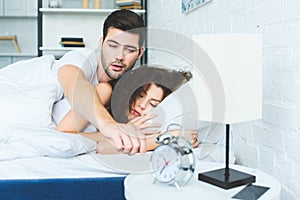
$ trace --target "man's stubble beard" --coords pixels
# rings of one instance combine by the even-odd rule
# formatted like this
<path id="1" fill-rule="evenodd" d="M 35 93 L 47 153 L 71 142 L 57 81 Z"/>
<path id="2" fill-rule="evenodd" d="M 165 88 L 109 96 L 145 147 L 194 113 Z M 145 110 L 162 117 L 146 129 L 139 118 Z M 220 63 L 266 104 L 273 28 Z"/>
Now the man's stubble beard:
<path id="1" fill-rule="evenodd" d="M 136 61 L 133 63 L 131 67 L 127 68 L 127 66 L 122 67 L 125 69 L 125 70 L 120 73 L 116 72 L 115 73 L 112 69 L 111 72 L 109 66 L 111 66 L 112 63 L 113 63 L 115 62 L 110 63 L 111 64 L 106 65 L 105 59 L 102 52 L 101 53 L 101 64 L 106 74 L 110 79 L 115 80 L 120 78 L 123 74 L 132 69 L 136 62 Z M 122 65 L 124 64 L 121 61 Z"/>

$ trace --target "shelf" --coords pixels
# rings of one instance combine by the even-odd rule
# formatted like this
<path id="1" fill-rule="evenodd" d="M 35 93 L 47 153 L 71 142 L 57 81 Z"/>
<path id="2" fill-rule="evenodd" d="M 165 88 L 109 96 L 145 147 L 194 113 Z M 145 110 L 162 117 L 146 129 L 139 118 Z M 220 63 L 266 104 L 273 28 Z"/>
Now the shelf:
<path id="1" fill-rule="evenodd" d="M 14 53 L 4 52 L 0 52 L 0 56 L 3 57 L 9 56 L 20 57 L 33 57 L 38 55 L 35 53 Z"/>
<path id="2" fill-rule="evenodd" d="M 39 11 L 45 13 L 50 13 L 48 14 L 54 13 L 52 14 L 58 13 L 62 14 L 75 13 L 84 13 L 86 14 L 91 13 L 89 14 L 98 13 L 103 13 L 107 14 L 119 9 L 90 9 L 72 8 L 40 8 Z M 141 10 L 135 9 L 137 10 L 130 10 L 138 14 L 142 14 L 145 13 L 145 10 Z"/>
<path id="3" fill-rule="evenodd" d="M 0 19 L 3 18 L 3 19 L 12 18 L 18 18 L 16 19 L 23 18 L 31 18 L 36 19 L 37 17 L 37 15 L 32 16 L 34 15 L 19 15 L 21 16 L 13 15 L 0 15 Z"/>
<path id="4" fill-rule="evenodd" d="M 39 50 L 43 51 L 44 56 L 45 54 L 49 54 L 53 55 L 59 59 L 61 57 L 67 52 L 75 49 L 85 49 L 85 47 L 40 47 Z"/>
<path id="5" fill-rule="evenodd" d="M 43 51 L 69 51 L 75 49 L 83 49 L 86 47 L 40 47 L 39 49 Z"/>

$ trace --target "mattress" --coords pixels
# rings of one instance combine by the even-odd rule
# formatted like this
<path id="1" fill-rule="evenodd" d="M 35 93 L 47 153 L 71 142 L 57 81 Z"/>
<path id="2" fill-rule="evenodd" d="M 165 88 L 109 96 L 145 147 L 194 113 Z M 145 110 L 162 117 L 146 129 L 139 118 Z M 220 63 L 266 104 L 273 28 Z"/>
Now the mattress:
<path id="1" fill-rule="evenodd" d="M 67 158 L 42 157 L 26 158 L 10 160 L 0 162 L 0 199 L 124 199 L 124 189 L 123 182 L 126 176 L 130 173 L 146 173 L 149 169 L 149 153 L 145 154 L 139 154 L 132 156 L 122 154 L 118 155 L 101 155 L 91 152 L 85 154 Z"/>
<path id="2" fill-rule="evenodd" d="M 37 199 L 53 199 L 57 200 L 64 199 L 75 199 L 86 200 L 100 199 L 104 200 L 117 199 L 124 199 L 124 189 L 123 185 L 124 177 L 117 177 L 113 178 L 88 178 L 46 179 L 34 179 L 4 180 L 0 180 L 0 199 L 9 199 L 13 200 L 16 199 L 20 200 L 24 199 L 28 200 Z"/>

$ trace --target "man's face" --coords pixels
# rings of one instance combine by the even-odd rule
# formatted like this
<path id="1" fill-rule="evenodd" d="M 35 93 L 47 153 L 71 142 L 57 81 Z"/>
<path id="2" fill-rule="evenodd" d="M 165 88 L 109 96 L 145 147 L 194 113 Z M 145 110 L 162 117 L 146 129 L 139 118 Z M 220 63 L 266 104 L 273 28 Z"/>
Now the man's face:
<path id="1" fill-rule="evenodd" d="M 107 76 L 111 79 L 117 79 L 133 67 L 137 59 L 141 57 L 143 52 L 142 48 L 139 52 L 139 35 L 137 34 L 130 33 L 111 27 L 108 31 L 107 35 L 104 41 L 102 41 L 101 57 L 101 62 L 102 66 L 105 71 Z"/>

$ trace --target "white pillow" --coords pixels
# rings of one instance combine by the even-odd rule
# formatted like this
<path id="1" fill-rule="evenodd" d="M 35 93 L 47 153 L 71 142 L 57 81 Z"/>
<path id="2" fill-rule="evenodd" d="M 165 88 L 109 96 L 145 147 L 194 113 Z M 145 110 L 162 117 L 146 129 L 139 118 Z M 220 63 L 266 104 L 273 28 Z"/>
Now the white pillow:
<path id="1" fill-rule="evenodd" d="M 170 124 L 178 124 L 185 129 L 196 130 L 198 127 L 198 109 L 197 111 L 198 105 L 196 99 L 190 86 L 187 82 L 179 88 L 168 96 L 155 108 L 151 110 L 151 114 L 158 116 L 152 119 L 152 123 L 158 123 L 162 125 L 159 131 L 166 131 L 166 130 Z M 168 130 L 178 129 L 178 126 L 171 126 Z"/>
<path id="2" fill-rule="evenodd" d="M 34 157 L 44 156 L 55 157 L 70 157 L 74 156 L 91 151 L 95 150 L 96 146 L 96 142 L 90 139 L 85 137 L 78 134 L 74 134 L 64 133 L 58 131 L 54 129 L 19 125 L 2 130 L 0 137 L 0 151 L 1 149 L 1 145 L 6 147 L 11 152 L 9 156 L 0 154 L 0 160 Z"/>
<path id="3" fill-rule="evenodd" d="M 57 98 L 57 89 L 51 84 L 46 83 L 42 83 L 38 85 L 32 86 L 17 84 L 10 83 L 0 82 L 0 90 L 1 94 L 0 103 L 0 129 L 1 129 L 18 124 L 26 124 L 43 127 L 48 127 L 52 126 L 51 114 L 52 112 L 52 107 Z"/>
<path id="4" fill-rule="evenodd" d="M 38 57 L 13 63 L 3 68 L 1 68 L 0 73 L 0 80 L 5 80 L 11 82 L 24 84 L 29 85 L 35 85 L 40 83 L 49 82 L 57 82 L 56 74 L 52 72 L 52 67 L 55 63 L 56 62 L 55 58 L 51 55 L 47 55 L 39 57 Z"/>
<path id="5" fill-rule="evenodd" d="M 55 75 L 52 73 L 51 68 L 55 61 L 53 56 L 44 56 L 24 61 L 21 61 L 8 66 L 0 70 L 0 91 L 1 95 L 0 102 L 0 129 L 1 129 L 18 124 L 27 124 L 36 126 L 47 127 L 52 126 L 51 117 L 53 103 L 62 97 L 62 90 Z"/>

